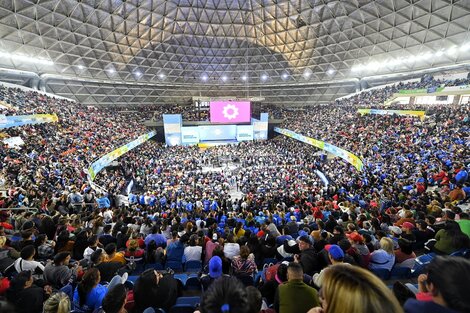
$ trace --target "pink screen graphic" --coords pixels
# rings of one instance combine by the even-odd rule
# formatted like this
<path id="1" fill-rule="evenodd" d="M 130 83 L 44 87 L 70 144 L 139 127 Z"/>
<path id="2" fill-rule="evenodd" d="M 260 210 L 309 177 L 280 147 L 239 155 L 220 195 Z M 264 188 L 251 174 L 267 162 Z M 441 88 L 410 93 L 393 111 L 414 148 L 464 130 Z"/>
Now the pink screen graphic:
<path id="1" fill-rule="evenodd" d="M 212 123 L 243 123 L 251 121 L 250 101 L 210 101 L 210 119 Z"/>

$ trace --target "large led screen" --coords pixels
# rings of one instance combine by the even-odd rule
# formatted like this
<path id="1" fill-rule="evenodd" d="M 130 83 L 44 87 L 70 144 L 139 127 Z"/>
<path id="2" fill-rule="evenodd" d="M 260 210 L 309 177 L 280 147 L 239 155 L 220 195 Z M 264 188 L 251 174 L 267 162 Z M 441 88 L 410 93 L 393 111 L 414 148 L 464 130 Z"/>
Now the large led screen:
<path id="1" fill-rule="evenodd" d="M 236 140 L 237 136 L 237 129 L 236 125 L 212 125 L 210 126 L 199 126 L 199 135 L 200 141 L 226 140 Z"/>
<path id="2" fill-rule="evenodd" d="M 250 122 L 251 118 L 251 110 L 249 101 L 210 101 L 210 119 L 212 123 L 246 123 Z"/>

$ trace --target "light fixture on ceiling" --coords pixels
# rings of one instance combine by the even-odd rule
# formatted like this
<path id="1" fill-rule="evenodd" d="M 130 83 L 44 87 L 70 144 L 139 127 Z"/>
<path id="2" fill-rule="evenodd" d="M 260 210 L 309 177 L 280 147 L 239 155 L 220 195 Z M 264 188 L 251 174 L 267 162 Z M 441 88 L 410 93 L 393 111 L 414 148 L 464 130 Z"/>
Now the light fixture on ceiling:
<path id="1" fill-rule="evenodd" d="M 77 67 L 79 68 L 77 69 L 83 70 L 85 67 L 82 65 L 80 63 Z"/>
<path id="2" fill-rule="evenodd" d="M 136 77 L 141 77 L 142 76 L 142 72 L 138 71 L 135 71 L 134 73 Z"/>
<path id="3" fill-rule="evenodd" d="M 116 72 L 114 68 L 108 68 L 106 71 L 110 74 L 114 74 Z"/>
<path id="4" fill-rule="evenodd" d="M 241 78 L 243 81 L 247 81 L 248 77 L 246 75 L 242 75 Z"/>
<path id="5" fill-rule="evenodd" d="M 55 63 L 50 60 L 48 60 L 40 58 L 30 57 L 25 55 L 9 53 L 7 52 L 0 52 L 0 58 L 9 58 L 13 60 L 14 61 L 19 61 L 29 63 L 33 63 L 43 65 L 55 65 L 53 64 Z"/>
<path id="6" fill-rule="evenodd" d="M 303 73 L 303 77 L 306 79 L 310 78 L 310 77 L 312 74 L 312 70 L 308 68 L 306 69 L 305 69 Z"/>
<path id="7" fill-rule="evenodd" d="M 260 78 L 261 78 L 262 81 L 266 81 L 268 79 L 268 75 L 266 74 L 262 74 Z"/>
<path id="8" fill-rule="evenodd" d="M 331 68 L 330 68 L 325 72 L 329 75 L 332 75 L 336 72 L 335 69 Z"/>
<path id="9" fill-rule="evenodd" d="M 228 77 L 224 75 L 221 77 L 222 81 L 226 82 L 228 78 L 226 78 Z"/>
<path id="10" fill-rule="evenodd" d="M 204 73 L 201 77 L 202 82 L 203 81 L 207 81 L 208 80 L 208 76 L 205 74 Z"/>
<path id="11" fill-rule="evenodd" d="M 158 76 L 160 79 L 164 79 L 165 78 L 165 74 L 161 73 L 159 73 Z"/>
<path id="12" fill-rule="evenodd" d="M 281 76 L 283 80 L 284 78 L 284 80 L 288 78 L 289 75 L 287 73 L 283 73 Z"/>

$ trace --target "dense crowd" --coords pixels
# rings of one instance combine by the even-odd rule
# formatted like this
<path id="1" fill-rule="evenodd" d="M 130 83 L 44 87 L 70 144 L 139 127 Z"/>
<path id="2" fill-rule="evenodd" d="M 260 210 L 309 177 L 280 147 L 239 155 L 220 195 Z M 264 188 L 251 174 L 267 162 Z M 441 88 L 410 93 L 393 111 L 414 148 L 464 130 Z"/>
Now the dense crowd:
<path id="1" fill-rule="evenodd" d="M 469 134 L 469 106 L 428 106 L 426 120 L 403 116 L 361 116 L 356 113 L 358 107 L 377 105 L 399 90 L 469 83 L 465 80 L 450 82 L 433 81 L 393 85 L 331 103 L 302 110 L 268 107 L 270 114 L 286 118 L 283 127 L 311 137 L 329 142 L 355 153 L 364 161 L 364 170 L 360 172 L 342 160 L 321 154 L 314 148 L 284 137 L 262 142 L 248 142 L 202 150 L 196 147 L 169 147 L 150 141 L 124 155 L 115 165 L 98 174 L 96 182 L 102 189 L 94 191 L 87 182 L 85 169 L 98 157 L 145 132 L 140 124 L 149 114 L 148 110 L 123 112 L 85 107 L 70 101 L 50 98 L 38 93 L 0 87 L 0 99 L 13 107 L 2 109 L 3 114 L 57 113 L 58 124 L 44 124 L 4 130 L 5 136 L 21 136 L 25 143 L 21 148 L 2 147 L 2 174 L 8 186 L 8 196 L 0 196 L 0 208 L 29 207 L 37 210 L 0 210 L 0 269 L 5 276 L 0 289 L 9 302 L 2 309 L 20 312 L 92 312 L 100 309 L 106 312 L 143 312 L 150 307 L 170 310 L 185 290 L 172 271 L 187 269 L 192 262 L 201 263 L 196 283 L 202 290 L 201 312 L 349 312 L 462 312 L 469 312 L 470 304 L 464 293 L 469 282 L 456 279 L 460 275 L 470 275 L 470 261 L 451 254 L 465 254 L 470 247 L 470 221 L 463 205 L 468 198 Z M 429 252 L 439 255 L 418 278 L 418 288 L 396 284 L 391 292 L 379 278 L 401 269 L 414 270 L 417 256 Z M 155 117 L 180 111 L 163 109 L 153 113 Z M 128 275 L 139 277 L 129 284 Z"/>

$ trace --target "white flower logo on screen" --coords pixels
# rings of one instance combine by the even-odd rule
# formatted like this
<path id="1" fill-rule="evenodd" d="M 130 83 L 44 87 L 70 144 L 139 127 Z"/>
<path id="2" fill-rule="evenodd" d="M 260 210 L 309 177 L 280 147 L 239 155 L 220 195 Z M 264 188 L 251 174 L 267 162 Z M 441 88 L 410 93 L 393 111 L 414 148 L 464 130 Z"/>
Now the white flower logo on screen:
<path id="1" fill-rule="evenodd" d="M 230 120 L 234 119 L 239 115 L 239 111 L 237 107 L 235 105 L 231 104 L 227 104 L 223 109 L 223 113 L 222 111 L 224 117 Z"/>

